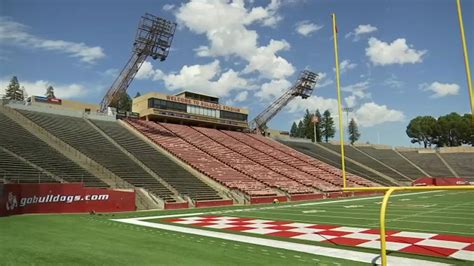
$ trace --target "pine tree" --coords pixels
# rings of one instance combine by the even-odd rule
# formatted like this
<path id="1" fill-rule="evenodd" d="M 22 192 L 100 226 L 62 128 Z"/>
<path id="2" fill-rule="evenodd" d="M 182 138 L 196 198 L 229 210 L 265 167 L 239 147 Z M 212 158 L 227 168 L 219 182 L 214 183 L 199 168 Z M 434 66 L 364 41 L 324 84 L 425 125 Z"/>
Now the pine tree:
<path id="1" fill-rule="evenodd" d="M 334 121 L 332 117 L 331 118 L 331 113 L 327 109 L 323 114 L 323 116 L 321 122 L 322 135 L 324 138 L 326 143 L 328 142 L 330 138 L 333 138 L 335 134 L 335 130 Z"/>
<path id="2" fill-rule="evenodd" d="M 359 129 L 358 131 L 358 126 L 354 119 L 352 118 L 348 126 L 349 139 L 352 145 L 358 140 L 359 140 L 360 136 Z"/>
<path id="3" fill-rule="evenodd" d="M 317 123 L 316 124 L 316 142 L 321 142 L 322 136 L 321 126 L 321 122 L 322 118 L 320 113 L 318 109 L 317 109 L 315 113 L 315 115 L 317 118 L 319 122 Z"/>
<path id="4" fill-rule="evenodd" d="M 298 129 L 296 122 L 293 122 L 293 123 L 290 130 L 290 137 L 296 137 L 298 132 L 297 133 Z"/>
<path id="5" fill-rule="evenodd" d="M 23 91 L 20 89 L 20 85 L 18 80 L 16 76 L 13 76 L 9 84 L 6 89 L 5 94 L 5 98 L 10 100 L 23 101 L 24 99 Z"/>
<path id="6" fill-rule="evenodd" d="M 313 139 L 314 137 L 314 132 L 313 128 L 312 117 L 313 116 L 306 108 L 306 112 L 303 119 L 304 131 L 303 131 L 304 136 L 302 137 L 309 139 Z"/>
<path id="7" fill-rule="evenodd" d="M 304 129 L 305 131 L 304 126 L 302 120 L 300 120 L 298 124 L 297 133 L 297 137 L 299 138 L 303 138 L 304 136 Z"/>
<path id="8" fill-rule="evenodd" d="M 54 93 L 54 89 L 51 85 L 46 89 L 46 93 L 45 96 L 49 99 L 54 99 L 56 98 Z"/>

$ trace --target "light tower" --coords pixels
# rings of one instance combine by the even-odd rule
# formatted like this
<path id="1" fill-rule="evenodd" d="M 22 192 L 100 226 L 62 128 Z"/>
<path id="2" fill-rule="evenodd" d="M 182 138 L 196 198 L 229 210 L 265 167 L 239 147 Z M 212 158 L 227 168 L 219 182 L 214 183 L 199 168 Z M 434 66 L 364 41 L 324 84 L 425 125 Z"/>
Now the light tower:
<path id="1" fill-rule="evenodd" d="M 319 78 L 318 74 L 317 74 L 307 70 L 302 71 L 298 79 L 291 88 L 288 89 L 281 97 L 276 100 L 269 106 L 252 120 L 249 124 L 249 128 L 254 131 L 257 130 L 261 132 L 265 131 L 267 122 L 271 120 L 278 112 L 292 100 L 296 97 L 299 96 L 304 99 L 310 97 Z"/>
<path id="2" fill-rule="evenodd" d="M 129 60 L 105 95 L 100 104 L 100 111 L 105 112 L 111 103 L 122 93 L 126 92 L 127 89 L 138 71 L 148 56 L 151 56 L 154 60 L 159 59 L 163 61 L 167 58 L 175 31 L 178 24 L 147 13 L 141 17 L 138 27 L 133 47 L 132 55 Z"/>

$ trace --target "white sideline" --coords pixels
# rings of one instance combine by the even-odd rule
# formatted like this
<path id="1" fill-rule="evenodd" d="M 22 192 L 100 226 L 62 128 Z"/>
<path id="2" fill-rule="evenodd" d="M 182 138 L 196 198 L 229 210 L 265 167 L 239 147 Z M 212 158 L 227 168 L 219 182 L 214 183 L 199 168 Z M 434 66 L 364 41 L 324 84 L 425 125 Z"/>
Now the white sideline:
<path id="1" fill-rule="evenodd" d="M 343 259 L 379 265 L 380 263 L 380 256 L 376 254 L 349 250 L 332 248 L 313 245 L 290 242 L 263 238 L 247 236 L 229 233 L 211 231 L 207 230 L 184 227 L 157 223 L 142 221 L 137 218 L 129 218 L 125 219 L 113 219 L 113 221 L 161 229 L 165 230 L 197 235 L 216 238 L 233 241 L 289 250 L 323 256 Z M 388 256 L 388 263 L 391 265 L 400 265 L 433 266 L 450 265 L 442 263 L 402 257 Z M 190 216 L 188 215 L 165 215 L 163 216 L 155 216 L 155 218 L 166 218 L 180 216 Z"/>

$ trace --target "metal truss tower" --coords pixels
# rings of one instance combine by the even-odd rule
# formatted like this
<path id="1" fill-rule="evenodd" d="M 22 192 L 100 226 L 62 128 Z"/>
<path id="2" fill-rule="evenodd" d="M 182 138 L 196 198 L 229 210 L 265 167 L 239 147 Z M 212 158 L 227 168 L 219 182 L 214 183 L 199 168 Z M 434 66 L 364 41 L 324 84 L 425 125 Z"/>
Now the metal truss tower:
<path id="1" fill-rule="evenodd" d="M 284 107 L 292 100 L 300 95 L 304 99 L 310 97 L 319 78 L 318 74 L 306 70 L 301 72 L 299 77 L 292 87 L 285 92 L 281 97 L 276 100 L 250 122 L 249 125 L 250 130 L 254 131 L 265 132 L 267 123 Z"/>
<path id="2" fill-rule="evenodd" d="M 105 95 L 100 104 L 100 112 L 106 112 L 109 105 L 120 95 L 126 91 L 138 71 L 149 55 L 155 60 L 159 58 L 161 62 L 167 59 L 177 24 L 159 17 L 147 13 L 141 17 L 134 42 L 132 55 L 129 60 Z"/>

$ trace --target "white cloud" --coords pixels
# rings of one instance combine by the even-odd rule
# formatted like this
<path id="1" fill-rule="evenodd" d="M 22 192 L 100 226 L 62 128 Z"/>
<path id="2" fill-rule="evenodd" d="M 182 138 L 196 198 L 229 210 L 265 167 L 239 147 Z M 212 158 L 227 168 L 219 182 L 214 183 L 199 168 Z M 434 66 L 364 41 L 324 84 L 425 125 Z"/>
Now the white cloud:
<path id="1" fill-rule="evenodd" d="M 80 84 L 75 83 L 69 84 L 60 84 L 53 82 L 45 80 L 29 81 L 20 80 L 20 86 L 24 87 L 26 91 L 29 96 L 44 96 L 46 89 L 50 85 L 54 87 L 55 92 L 55 96 L 58 98 L 64 99 L 79 98 L 87 95 L 91 92 L 86 87 Z M 10 82 L 9 78 L 4 78 L 0 80 L 0 88 L 6 88 Z"/>
<path id="2" fill-rule="evenodd" d="M 416 50 L 407 46 L 406 39 L 402 38 L 397 39 L 390 44 L 379 40 L 373 37 L 369 39 L 368 44 L 369 45 L 366 49 L 366 54 L 374 65 L 378 65 L 401 64 L 409 63 L 413 64 L 422 62 L 423 58 L 422 57 L 426 54 L 427 50 Z"/>
<path id="3" fill-rule="evenodd" d="M 368 34 L 374 32 L 378 30 L 377 27 L 373 26 L 369 24 L 364 24 L 366 25 L 359 25 L 351 32 L 345 35 L 345 38 L 350 38 L 348 37 L 354 36 L 354 41 L 358 41 L 360 39 L 361 35 Z"/>
<path id="4" fill-rule="evenodd" d="M 388 86 L 388 87 L 398 89 L 403 87 L 405 83 L 399 79 L 398 78 L 395 74 L 391 74 L 391 77 L 387 79 L 383 82 L 383 85 Z"/>
<path id="5" fill-rule="evenodd" d="M 399 122 L 404 120 L 404 116 L 403 112 L 396 110 L 390 109 L 385 105 L 379 105 L 373 102 L 369 102 L 364 104 L 358 109 L 354 112 L 356 121 L 360 126 L 365 127 L 371 127 L 380 124 L 388 122 Z"/>
<path id="6" fill-rule="evenodd" d="M 235 102 L 242 102 L 246 100 L 248 96 L 248 91 L 243 91 L 239 93 L 238 93 L 234 99 Z"/>
<path id="7" fill-rule="evenodd" d="M 319 79 L 317 84 L 316 84 L 315 88 L 321 88 L 325 87 L 334 83 L 335 82 L 331 79 L 328 79 L 327 76 L 328 75 L 324 72 L 319 72 L 318 75 L 319 75 Z"/>
<path id="8" fill-rule="evenodd" d="M 309 21 L 305 20 L 307 21 L 302 21 L 297 23 L 296 26 L 296 31 L 300 34 L 306 37 L 311 35 L 314 32 L 318 31 L 323 28 L 323 25 L 318 25 Z"/>
<path id="9" fill-rule="evenodd" d="M 358 100 L 363 99 L 368 99 L 371 97 L 371 93 L 367 92 L 370 84 L 369 81 L 363 81 L 365 82 L 361 82 L 342 87 L 341 89 L 342 91 L 351 93 L 351 95 L 345 98 L 345 101 L 348 106 L 347 107 L 351 108 L 358 104 Z"/>
<path id="10" fill-rule="evenodd" d="M 67 54 L 72 57 L 79 58 L 80 61 L 86 63 L 94 63 L 101 58 L 105 57 L 105 53 L 101 47 L 97 46 L 92 47 L 82 43 L 71 42 L 62 40 L 51 40 L 36 36 L 32 34 L 28 33 L 28 27 L 20 23 L 12 21 L 6 18 L 0 17 L 0 43 L 3 44 L 18 45 L 27 48 L 32 48 L 44 50 L 54 51 Z"/>
<path id="11" fill-rule="evenodd" d="M 294 73 L 294 67 L 285 59 L 277 55 L 277 52 L 289 49 L 289 44 L 283 40 L 271 40 L 267 46 L 259 46 L 257 41 L 258 35 L 255 30 L 249 30 L 247 27 L 252 24 L 259 23 L 264 26 L 275 26 L 281 18 L 277 13 L 281 1 L 273 0 L 265 7 L 255 7 L 247 9 L 244 1 L 192 0 L 187 3 L 182 5 L 176 12 L 178 23 L 188 28 L 192 31 L 198 34 L 205 34 L 209 41 L 209 45 L 198 47 L 195 51 L 198 56 L 209 56 L 213 57 L 222 56 L 237 56 L 248 62 L 245 73 L 257 71 L 264 77 L 271 79 L 279 79 L 290 76 Z M 213 13 L 208 11 L 213 9 Z"/>
<path id="12" fill-rule="evenodd" d="M 339 64 L 339 68 L 341 75 L 349 70 L 353 69 L 358 65 L 355 63 L 350 63 L 352 62 L 348 59 L 344 60 Z M 335 68 L 333 68 L 333 71 L 335 71 Z"/>
<path id="13" fill-rule="evenodd" d="M 306 99 L 303 99 L 299 97 L 290 102 L 286 108 L 289 113 L 301 113 L 308 109 L 313 114 L 318 108 L 322 114 L 325 110 L 329 110 L 333 116 L 338 113 L 338 105 L 336 99 L 328 98 L 321 97 L 321 96 L 314 95 Z"/>
<path id="14" fill-rule="evenodd" d="M 264 83 L 261 87 L 260 91 L 258 91 L 255 95 L 260 98 L 264 100 L 272 100 L 275 98 L 279 97 L 285 92 L 289 89 L 292 84 L 287 80 L 285 79 L 281 79 L 277 80 L 271 80 L 270 82 Z"/>
<path id="15" fill-rule="evenodd" d="M 230 69 L 224 72 L 223 73 L 220 67 L 220 61 L 216 60 L 208 64 L 200 65 L 184 65 L 178 73 L 171 73 L 167 74 L 158 69 L 154 69 L 152 64 L 148 61 L 143 64 L 136 76 L 137 79 L 149 79 L 157 81 L 160 80 L 164 81 L 166 88 L 171 91 L 178 90 L 190 90 L 195 92 L 213 95 L 218 97 L 227 96 L 234 90 L 248 90 L 256 88 L 251 83 L 240 76 L 240 73 Z"/>
<path id="16" fill-rule="evenodd" d="M 165 11 L 169 11 L 175 8 L 175 5 L 171 4 L 166 4 L 161 8 Z"/>
<path id="17" fill-rule="evenodd" d="M 460 86 L 457 84 L 453 83 L 451 84 L 447 83 L 433 82 L 433 83 L 429 85 L 425 83 L 420 85 L 420 88 L 424 91 L 430 91 L 434 93 L 429 97 L 434 98 L 439 98 L 451 95 L 457 95 L 459 92 Z"/>
<path id="18" fill-rule="evenodd" d="M 156 80 L 154 81 L 162 79 L 164 75 L 162 71 L 158 69 L 154 69 L 152 64 L 148 61 L 145 61 L 140 68 L 137 73 L 135 77 L 136 79 L 141 80 L 147 79 Z"/>

